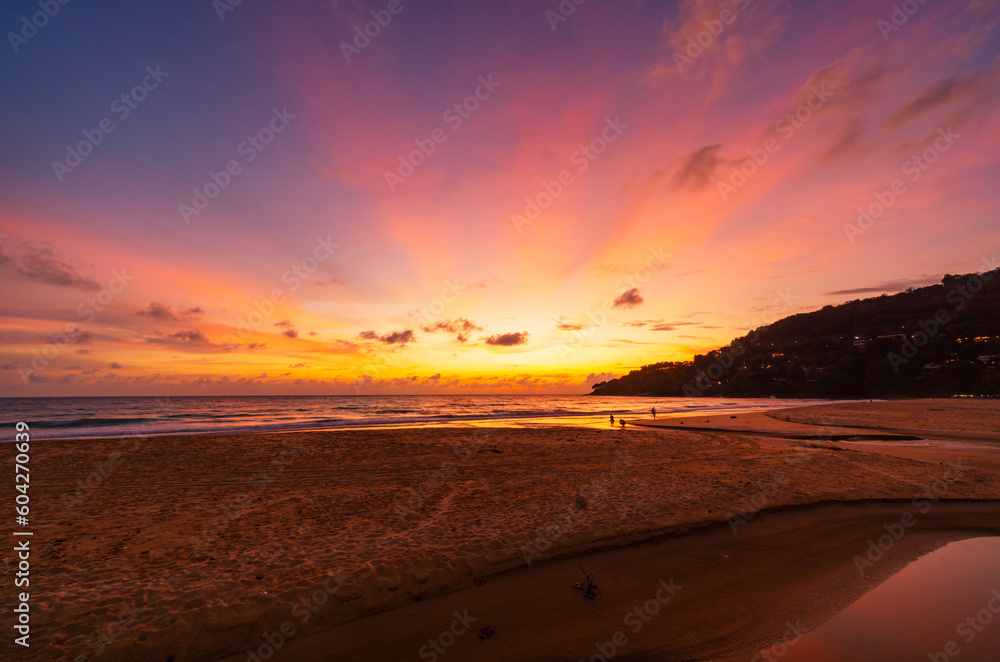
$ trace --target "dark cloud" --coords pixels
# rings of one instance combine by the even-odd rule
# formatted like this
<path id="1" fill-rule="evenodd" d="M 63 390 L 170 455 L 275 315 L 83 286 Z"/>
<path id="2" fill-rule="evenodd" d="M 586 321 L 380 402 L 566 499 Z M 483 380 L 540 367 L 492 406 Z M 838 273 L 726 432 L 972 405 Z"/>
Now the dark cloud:
<path id="1" fill-rule="evenodd" d="M 582 323 L 578 324 L 574 324 L 562 322 L 558 322 L 556 328 L 559 330 L 568 331 L 572 331 L 581 330 L 587 327 L 589 325 Z"/>
<path id="2" fill-rule="evenodd" d="M 252 342 L 246 346 L 248 350 L 266 349 L 266 343 Z"/>
<path id="3" fill-rule="evenodd" d="M 616 298 L 613 303 L 612 308 L 624 308 L 628 309 L 633 308 L 643 303 L 644 300 L 637 287 L 628 290 Z"/>
<path id="4" fill-rule="evenodd" d="M 871 110 L 872 102 L 890 70 L 883 60 L 872 62 L 871 57 L 861 49 L 855 48 L 844 56 L 818 69 L 808 78 L 797 93 L 788 112 L 794 112 L 803 104 L 807 104 L 818 91 L 826 99 L 816 112 L 827 113 L 829 109 L 837 109 L 832 117 L 838 118 L 842 125 L 836 130 L 828 129 L 834 136 L 833 141 L 821 156 L 826 160 L 864 152 L 868 146 L 867 138 L 872 124 Z"/>
<path id="5" fill-rule="evenodd" d="M 290 319 L 284 319 L 274 324 L 274 326 L 283 328 L 282 334 L 290 338 L 298 338 L 299 333 Z"/>
<path id="6" fill-rule="evenodd" d="M 10 268 L 23 277 L 34 281 L 56 286 L 71 287 L 89 291 L 97 291 L 102 288 L 98 283 L 82 275 L 70 264 L 56 257 L 52 247 L 44 241 L 41 245 L 23 244 L 19 256 L 11 257 L 0 254 L 0 267 Z"/>
<path id="7" fill-rule="evenodd" d="M 888 127 L 894 128 L 908 124 L 922 115 L 951 101 L 975 92 L 980 88 L 981 76 L 979 72 L 954 77 L 939 79 L 908 100 L 888 117 L 887 122 Z"/>
<path id="8" fill-rule="evenodd" d="M 830 159 L 860 151 L 866 146 L 865 139 L 867 128 L 864 122 L 859 120 L 846 122 L 832 144 L 826 149 L 822 155 L 823 158 Z"/>
<path id="9" fill-rule="evenodd" d="M 169 336 L 171 338 L 186 342 L 199 343 L 208 342 L 208 338 L 199 330 L 192 330 L 188 331 L 183 331 L 175 333 Z"/>
<path id="10" fill-rule="evenodd" d="M 407 330 L 393 332 L 381 337 L 380 341 L 385 344 L 404 345 L 414 341 L 414 335 L 412 330 L 406 329 Z"/>
<path id="11" fill-rule="evenodd" d="M 528 342 L 529 332 L 513 332 L 515 333 L 496 334 L 485 339 L 486 344 L 496 346 L 514 346 L 526 344 Z"/>
<path id="12" fill-rule="evenodd" d="M 110 364 L 110 368 L 115 369 L 123 369 L 124 367 L 121 363 L 117 362 L 113 362 Z"/>
<path id="13" fill-rule="evenodd" d="M 871 62 L 868 56 L 860 49 L 854 49 L 845 56 L 818 69 L 808 78 L 796 94 L 789 110 L 793 110 L 802 104 L 807 103 L 817 90 L 831 97 L 823 103 L 825 107 L 841 106 L 853 109 L 874 96 L 889 70 L 884 61 Z"/>
<path id="14" fill-rule="evenodd" d="M 293 364 L 288 367 L 292 368 L 306 368 L 307 364 L 303 362 Z"/>
<path id="15" fill-rule="evenodd" d="M 425 326 L 421 327 L 424 332 L 429 333 L 443 332 L 459 334 L 466 334 L 472 331 L 482 331 L 482 328 L 466 318 L 459 318 L 454 320 L 449 320 L 439 321 L 432 325 Z"/>
<path id="16" fill-rule="evenodd" d="M 884 281 L 874 285 L 863 287 L 827 292 L 823 295 L 830 296 L 839 296 L 860 294 L 887 293 L 896 293 L 904 291 L 911 288 L 920 287 L 937 284 L 940 280 L 940 276 L 922 275 L 922 276 L 906 280 L 892 281 Z"/>
<path id="17" fill-rule="evenodd" d="M 201 307 L 187 308 L 176 312 L 168 305 L 157 302 L 151 302 L 146 309 L 140 310 L 137 314 L 159 320 L 180 321 L 184 321 L 194 319 L 200 317 L 204 312 Z"/>
<path id="18" fill-rule="evenodd" d="M 372 331 L 366 331 L 359 333 L 358 337 L 364 340 L 373 340 L 388 345 L 397 345 L 404 346 L 416 340 L 412 329 L 392 332 L 384 335 L 379 335 Z"/>
<path id="19" fill-rule="evenodd" d="M 94 337 L 92 332 L 75 329 L 71 331 L 57 334 L 49 334 L 48 339 L 49 343 L 56 345 L 65 345 L 86 344 L 91 343 Z"/>
<path id="20" fill-rule="evenodd" d="M 680 168 L 671 178 L 672 184 L 678 188 L 693 190 L 700 190 L 709 184 L 717 168 L 724 164 L 724 160 L 719 155 L 723 144 L 713 144 L 705 146 L 686 157 Z"/>
<path id="21" fill-rule="evenodd" d="M 636 327 L 646 327 L 650 330 L 657 331 L 672 331 L 681 326 L 696 326 L 696 322 L 679 321 L 669 322 L 662 320 L 636 320 L 628 322 L 623 322 L 621 326 Z"/>

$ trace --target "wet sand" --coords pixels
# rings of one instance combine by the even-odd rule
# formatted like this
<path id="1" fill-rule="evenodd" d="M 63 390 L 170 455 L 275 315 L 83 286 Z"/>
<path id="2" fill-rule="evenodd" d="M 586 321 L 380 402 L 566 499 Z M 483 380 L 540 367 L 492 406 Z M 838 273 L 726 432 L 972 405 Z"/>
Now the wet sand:
<path id="1" fill-rule="evenodd" d="M 813 627 L 920 554 L 962 537 L 1000 534 L 1000 451 L 991 450 L 1000 403 L 949 401 L 833 405 L 712 419 L 656 420 L 657 428 L 435 428 L 150 438 L 134 441 L 40 441 L 33 444 L 34 591 L 37 630 L 30 651 L 17 650 L 18 659 L 237 660 L 276 644 L 283 659 L 420 659 L 421 646 L 450 627 L 456 609 L 497 628 L 494 638 L 480 641 L 472 631 L 456 637 L 442 659 L 572 659 L 596 653 L 595 644 L 622 628 L 629 641 L 615 659 L 694 659 L 743 653 L 777 641 L 788 617 Z M 917 517 L 916 524 L 863 577 L 852 558 L 906 511 Z M 638 634 L 622 623 L 625 611 L 655 597 L 660 578 L 684 586 Z M 578 563 L 597 575 L 604 597 L 586 601 L 570 587 L 583 578 Z M 919 446 L 927 434 L 944 441 L 974 441 L 982 447 Z"/>
<path id="2" fill-rule="evenodd" d="M 728 526 L 560 561 L 498 576 L 485 585 L 365 618 L 314 635 L 290 640 L 277 653 L 276 660 L 414 660 L 435 650 L 426 642 L 439 638 L 459 614 L 476 619 L 467 632 L 455 638 L 442 659 L 483 660 L 575 660 L 601 653 L 625 660 L 703 660 L 767 648 L 794 630 L 796 636 L 819 625 L 918 557 L 951 541 L 1000 532 L 1000 504 L 942 503 L 924 515 L 879 560 L 860 574 L 851 558 L 866 553 L 867 541 L 886 533 L 882 525 L 898 521 L 905 512 L 920 513 L 909 504 L 868 502 L 863 504 L 829 504 L 768 513 L 735 536 Z M 601 600 L 586 600 L 571 586 L 582 579 L 580 564 L 600 581 Z M 478 639 L 477 632 L 483 626 L 493 626 L 497 633 L 489 640 Z M 234 662 L 248 658 L 244 653 L 224 659 Z M 378 641 L 377 655 L 372 657 L 372 641 Z"/>

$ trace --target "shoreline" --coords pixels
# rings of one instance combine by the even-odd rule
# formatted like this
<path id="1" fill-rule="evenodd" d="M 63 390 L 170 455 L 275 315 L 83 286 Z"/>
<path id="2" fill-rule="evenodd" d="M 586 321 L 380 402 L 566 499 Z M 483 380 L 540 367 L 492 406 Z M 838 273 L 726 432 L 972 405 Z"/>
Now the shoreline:
<path id="1" fill-rule="evenodd" d="M 727 523 L 744 520 L 736 539 L 776 518 L 808 518 L 809 508 L 898 508 L 931 489 L 943 490 L 930 513 L 995 507 L 1000 498 L 1000 445 L 977 450 L 919 446 L 920 441 L 851 442 L 795 437 L 804 429 L 815 431 L 816 419 L 864 423 L 858 416 L 913 419 L 906 407 L 927 408 L 927 403 L 855 403 L 777 410 L 791 422 L 756 413 L 718 420 L 699 414 L 698 430 L 693 418 L 657 420 L 657 426 L 436 427 L 147 438 L 125 449 L 116 438 L 83 443 L 38 440 L 32 460 L 45 469 L 33 483 L 38 505 L 38 572 L 51 587 L 38 605 L 39 642 L 49 655 L 38 659 L 75 660 L 94 632 L 120 620 L 124 604 L 141 610 L 104 646 L 115 659 L 217 660 L 257 646 L 334 575 L 341 579 L 327 586 L 327 603 L 296 629 L 296 642 L 401 609 L 415 609 L 410 618 L 431 628 L 419 609 L 469 590 L 491 591 L 494 585 L 602 555 L 711 536 L 733 537 Z M 933 430 L 954 425 L 961 434 L 992 434 L 1000 407 L 934 401 L 941 412 L 920 423 Z M 1000 534 L 1000 523 L 988 516 L 988 525 Z M 94 487 L 78 486 L 97 473 Z M 564 627 L 557 611 L 551 627 Z"/>
<path id="2" fill-rule="evenodd" d="M 1000 500 L 943 502 L 927 514 L 861 575 L 849 559 L 865 551 L 865 541 L 878 537 L 884 522 L 893 522 L 914 509 L 908 501 L 828 503 L 786 507 L 760 512 L 756 524 L 734 536 L 723 523 L 684 533 L 665 533 L 646 541 L 629 543 L 494 576 L 485 584 L 354 620 L 317 633 L 289 639 L 274 656 L 275 660 L 363 659 L 373 653 L 370 642 L 378 641 L 377 660 L 413 660 L 438 624 L 448 624 L 453 613 L 467 613 L 479 623 L 496 627 L 497 635 L 485 642 L 472 632 L 456 638 L 448 659 L 483 660 L 574 660 L 597 653 L 621 632 L 627 642 L 614 647 L 616 660 L 700 660 L 751 653 L 780 641 L 788 621 L 798 622 L 804 631 L 813 629 L 919 557 L 953 541 L 1000 534 Z M 586 601 L 571 585 L 581 578 L 580 565 L 601 580 L 601 601 Z M 249 656 L 244 652 L 219 658 L 220 662 L 239 662 Z M 638 607 L 646 610 L 646 618 L 627 616 Z M 554 628 L 554 613 L 566 618 Z M 659 596 L 660 607 L 647 606 Z M 540 632 L 537 623 L 550 624 Z"/>
<path id="3" fill-rule="evenodd" d="M 608 414 L 638 416 L 649 410 L 616 408 L 607 410 L 546 412 L 542 411 L 437 415 L 403 417 L 397 420 L 376 415 L 368 417 L 331 419 L 338 422 L 309 420 L 230 427 L 207 427 L 181 428 L 159 431 L 165 424 L 160 418 L 138 419 L 132 428 L 115 431 L 113 426 L 81 427 L 73 420 L 55 424 L 51 421 L 31 423 L 35 439 L 50 441 L 116 439 L 127 437 L 182 436 L 211 436 L 241 434 L 259 434 L 325 432 L 345 430 L 392 429 L 435 427 L 461 427 L 478 424 L 501 426 L 523 423 L 573 425 L 590 425 Z M 774 408 L 777 400 L 753 398 L 735 399 L 745 409 L 734 409 L 739 413 L 762 412 Z M 789 399 L 782 408 L 804 407 L 843 402 L 855 402 L 854 400 L 834 401 L 818 399 Z M 729 412 L 734 402 L 720 398 L 706 404 L 700 411 L 711 414 L 717 410 Z M 663 412 L 667 416 L 685 415 L 688 405 L 684 408 Z M 74 429 L 88 430 L 84 434 L 72 435 L 65 431 Z M 663 399 L 655 399 L 655 403 L 662 404 Z"/>

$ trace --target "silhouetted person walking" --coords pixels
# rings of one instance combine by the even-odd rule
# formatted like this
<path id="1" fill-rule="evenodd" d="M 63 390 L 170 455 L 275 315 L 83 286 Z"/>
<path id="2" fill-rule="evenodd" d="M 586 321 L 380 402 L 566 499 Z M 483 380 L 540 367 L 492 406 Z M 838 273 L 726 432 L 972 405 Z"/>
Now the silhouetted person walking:
<path id="1" fill-rule="evenodd" d="M 654 406 L 651 411 L 652 411 L 652 417 L 654 421 L 656 417 L 656 410 Z"/>

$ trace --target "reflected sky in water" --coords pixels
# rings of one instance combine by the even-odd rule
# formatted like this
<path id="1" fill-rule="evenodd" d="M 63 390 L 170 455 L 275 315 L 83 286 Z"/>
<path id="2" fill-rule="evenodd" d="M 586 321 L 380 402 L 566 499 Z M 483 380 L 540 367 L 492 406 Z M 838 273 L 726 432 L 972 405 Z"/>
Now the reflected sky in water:
<path id="1" fill-rule="evenodd" d="M 930 661 L 995 662 L 1000 659 L 1000 536 L 954 542 L 915 561 L 817 629 L 789 644 L 733 658 L 727 658 L 726 662 L 880 662 Z"/>

